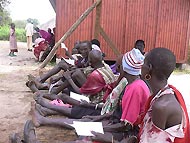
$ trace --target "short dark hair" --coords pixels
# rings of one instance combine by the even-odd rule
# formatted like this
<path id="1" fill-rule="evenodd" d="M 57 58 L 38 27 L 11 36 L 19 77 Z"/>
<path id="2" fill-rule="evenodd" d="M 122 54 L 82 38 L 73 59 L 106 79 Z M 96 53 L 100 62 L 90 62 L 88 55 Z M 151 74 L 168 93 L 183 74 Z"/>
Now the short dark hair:
<path id="1" fill-rule="evenodd" d="M 80 45 L 86 43 L 90 48 L 91 51 L 92 49 L 92 43 L 91 42 L 86 40 L 87 41 L 82 41 L 81 40 Z"/>
<path id="2" fill-rule="evenodd" d="M 156 76 L 159 80 L 163 80 L 168 79 L 171 74 L 174 70 L 176 65 L 176 58 L 172 51 L 168 50 L 170 49 L 164 48 L 162 48 L 158 47 L 160 48 L 155 48 L 150 51 L 147 55 L 145 59 L 146 59 L 147 63 L 147 64 L 151 64 L 153 69 L 153 71 Z"/>
<path id="3" fill-rule="evenodd" d="M 97 45 L 100 49 L 100 44 L 99 40 L 95 39 L 93 39 L 92 38 L 91 43 Z"/>
<path id="4" fill-rule="evenodd" d="M 138 43 L 142 43 L 145 47 L 145 43 L 144 40 L 139 40 L 141 39 L 137 40 L 136 39 L 135 45 Z"/>
<path id="5" fill-rule="evenodd" d="M 102 62 L 103 56 L 102 58 L 102 53 L 100 51 L 96 50 L 91 50 L 89 53 L 89 55 L 91 59 L 91 61 L 95 62 L 96 63 Z"/>

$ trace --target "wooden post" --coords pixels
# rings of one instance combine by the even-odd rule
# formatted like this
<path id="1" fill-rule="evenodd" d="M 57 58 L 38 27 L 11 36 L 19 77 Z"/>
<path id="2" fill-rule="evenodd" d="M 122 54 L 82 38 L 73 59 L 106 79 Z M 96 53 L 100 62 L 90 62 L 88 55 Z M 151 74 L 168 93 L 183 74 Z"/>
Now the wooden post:
<path id="1" fill-rule="evenodd" d="M 96 2 L 83 13 L 79 18 L 70 28 L 63 36 L 55 45 L 49 54 L 40 66 L 40 69 L 44 68 L 47 64 L 52 58 L 55 54 L 57 49 L 58 49 L 59 45 L 67 39 L 73 32 L 81 23 L 90 13 L 101 1 L 102 0 L 96 0 Z"/>
<path id="2" fill-rule="evenodd" d="M 101 26 L 100 28 L 99 26 L 100 33 L 104 39 L 108 44 L 115 54 L 116 56 L 120 55 L 120 53 L 118 49 L 117 49 L 115 45 L 106 33 Z"/>
<path id="3" fill-rule="evenodd" d="M 102 2 L 101 2 L 97 5 L 96 10 L 96 17 L 95 24 L 94 37 L 96 39 L 98 39 L 99 31 L 100 24 L 101 12 L 102 6 Z"/>

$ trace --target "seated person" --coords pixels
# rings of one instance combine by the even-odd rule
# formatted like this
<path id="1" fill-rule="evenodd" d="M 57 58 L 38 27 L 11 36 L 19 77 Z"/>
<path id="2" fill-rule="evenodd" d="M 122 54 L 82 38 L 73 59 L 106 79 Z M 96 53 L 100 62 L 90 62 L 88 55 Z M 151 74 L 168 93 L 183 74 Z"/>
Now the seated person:
<path id="1" fill-rule="evenodd" d="M 96 114 L 94 111 L 96 104 L 102 102 L 103 98 L 106 98 L 109 93 L 111 92 L 112 88 L 113 85 L 116 80 L 116 79 L 112 71 L 105 66 L 102 61 L 102 54 L 101 52 L 96 50 L 92 50 L 89 54 L 89 60 L 90 64 L 95 70 L 91 73 L 88 76 L 85 83 L 83 84 L 81 88 L 80 88 L 74 83 L 69 74 L 65 74 L 65 77 L 69 83 L 75 90 L 78 93 L 88 95 L 90 99 L 91 103 L 92 104 L 88 104 L 88 108 L 77 106 L 77 104 L 75 101 L 73 108 L 61 107 L 53 105 L 45 101 L 43 98 L 39 97 L 37 99 L 37 103 L 42 104 L 42 106 L 47 106 L 47 108 L 57 111 L 69 117 L 76 118 L 82 118 L 82 116 L 86 115 L 90 115 L 92 112 L 94 116 L 95 115 L 100 114 L 100 110 L 96 110 Z M 79 100 L 78 102 L 78 106 L 80 104 Z"/>
<path id="2" fill-rule="evenodd" d="M 37 61 L 43 61 L 41 59 L 42 55 L 41 52 L 45 51 L 48 47 L 48 45 L 45 41 L 45 39 L 41 38 L 37 38 L 35 41 L 33 46 L 34 50 L 34 54 L 37 59 Z"/>
<path id="3" fill-rule="evenodd" d="M 66 44 L 62 44 L 62 46 L 61 47 L 65 49 L 65 55 L 70 59 L 77 61 L 82 58 L 82 56 L 79 52 L 80 41 L 76 41 L 72 50 L 71 55 L 68 50 L 68 48 L 64 45 Z"/>
<path id="4" fill-rule="evenodd" d="M 37 27 L 33 28 L 38 32 L 41 38 L 45 39 L 45 40 L 49 45 L 52 41 L 52 35 L 48 32 L 44 30 L 40 29 Z"/>
<path id="5" fill-rule="evenodd" d="M 144 53 L 145 44 L 143 40 L 136 40 L 134 47 L 135 49 L 139 49 L 142 54 L 144 55 L 145 51 Z M 116 70 L 116 65 L 114 64 L 110 66 L 114 74 L 118 74 Z"/>
<path id="6" fill-rule="evenodd" d="M 150 96 L 146 104 L 145 113 L 141 116 L 139 118 L 141 122 L 141 127 L 138 139 L 134 137 L 124 139 L 122 142 L 125 143 L 132 143 L 128 140 L 133 140 L 133 142 L 146 143 L 152 143 L 156 142 L 163 143 L 188 143 L 190 139 L 190 132 L 189 127 L 190 127 L 188 114 L 186 106 L 183 97 L 179 91 L 174 87 L 172 85 L 168 85 L 168 79 L 175 68 L 176 64 L 176 59 L 174 54 L 169 50 L 165 48 L 155 48 L 147 54 L 142 67 L 142 78 L 147 81 L 151 88 L 152 92 L 152 96 Z M 112 142 L 111 137 L 106 136 L 102 134 L 95 133 L 96 137 L 92 138 L 95 140 L 101 139 L 102 142 L 105 142 L 105 138 L 107 139 L 106 142 Z M 113 141 L 116 142 L 118 141 Z"/>
<path id="7" fill-rule="evenodd" d="M 56 74 L 62 70 L 65 71 L 70 69 L 71 71 L 73 67 L 74 69 L 74 67 L 68 64 L 63 60 L 61 60 L 58 64 L 54 66 L 54 68 L 50 70 L 46 73 L 45 73 L 39 77 L 37 78 L 35 78 L 35 83 L 38 89 L 43 89 L 44 87 L 47 88 L 46 84 L 45 86 L 44 86 L 39 83 L 44 83 L 47 79 Z M 76 63 L 76 67 L 78 68 L 87 67 L 88 65 L 88 54 L 91 49 L 91 43 L 88 41 L 83 41 L 82 43 L 81 41 L 79 48 L 79 52 L 82 56 L 83 58 L 77 61 Z M 59 77 L 58 79 L 57 77 L 57 82 L 61 77 L 62 79 L 62 75 L 60 76 Z M 30 79 L 29 80 L 30 82 Z"/>
<path id="8" fill-rule="evenodd" d="M 127 53 L 123 56 L 122 62 L 122 66 L 120 66 L 120 70 L 124 73 L 122 75 L 127 79 L 128 83 L 128 84 L 125 89 L 125 91 L 122 97 L 119 98 L 122 100 L 119 100 L 118 107 L 110 116 L 103 120 L 103 127 L 106 135 L 111 133 L 114 137 L 114 138 L 119 140 L 123 139 L 124 136 L 129 136 L 132 134 L 137 134 L 138 127 L 134 125 L 136 125 L 136 121 L 138 120 L 138 116 L 142 114 L 145 110 L 145 104 L 147 100 L 150 93 L 149 89 L 145 82 L 141 80 L 139 75 L 141 66 L 143 63 L 144 58 L 140 51 L 136 49 L 133 49 L 133 50 Z M 70 123 L 74 120 L 65 119 L 61 118 L 53 118 L 44 117 L 40 116 L 38 112 L 36 111 L 34 105 L 32 110 L 33 112 L 33 121 L 36 126 L 43 125 L 57 125 L 71 129 L 73 127 L 71 127 L 67 124 Z M 48 107 L 48 109 L 52 109 L 52 110 L 60 112 L 46 103 L 45 102 L 45 101 L 40 100 L 36 103 L 38 103 L 44 107 Z M 135 60 L 130 58 L 132 57 L 136 59 Z M 134 61 L 138 61 L 136 63 L 132 62 Z M 130 60 L 127 59 L 129 58 Z"/>

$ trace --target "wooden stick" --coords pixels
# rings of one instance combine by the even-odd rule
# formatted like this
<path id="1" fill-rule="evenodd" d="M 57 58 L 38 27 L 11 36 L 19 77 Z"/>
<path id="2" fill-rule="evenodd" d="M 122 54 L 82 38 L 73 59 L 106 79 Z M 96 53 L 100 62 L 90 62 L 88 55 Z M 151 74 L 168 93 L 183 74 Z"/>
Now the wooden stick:
<path id="1" fill-rule="evenodd" d="M 106 33 L 101 26 L 100 28 L 99 26 L 100 33 L 104 39 L 108 44 L 115 54 L 116 56 L 120 55 L 120 53 L 118 49 L 117 49 L 115 45 Z"/>
<path id="2" fill-rule="evenodd" d="M 96 10 L 96 17 L 95 24 L 94 37 L 96 39 L 98 39 L 98 36 L 100 32 L 99 31 L 100 23 L 101 13 L 102 5 L 102 1 L 101 3 L 97 5 Z"/>
<path id="3" fill-rule="evenodd" d="M 53 57 L 55 55 L 56 51 L 61 43 L 65 41 L 74 31 L 81 23 L 90 13 L 101 1 L 102 0 L 96 0 L 96 2 L 83 13 L 79 18 L 70 28 L 63 36 L 55 45 L 49 54 L 40 66 L 40 69 L 44 68 Z"/>

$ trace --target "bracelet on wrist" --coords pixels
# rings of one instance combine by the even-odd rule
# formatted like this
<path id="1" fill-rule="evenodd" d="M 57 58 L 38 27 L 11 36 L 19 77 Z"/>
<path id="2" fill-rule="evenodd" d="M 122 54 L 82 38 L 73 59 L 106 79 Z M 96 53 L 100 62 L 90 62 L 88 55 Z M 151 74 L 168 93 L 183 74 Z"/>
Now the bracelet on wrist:
<path id="1" fill-rule="evenodd" d="M 98 104 L 95 105 L 95 111 L 98 107 Z"/>

